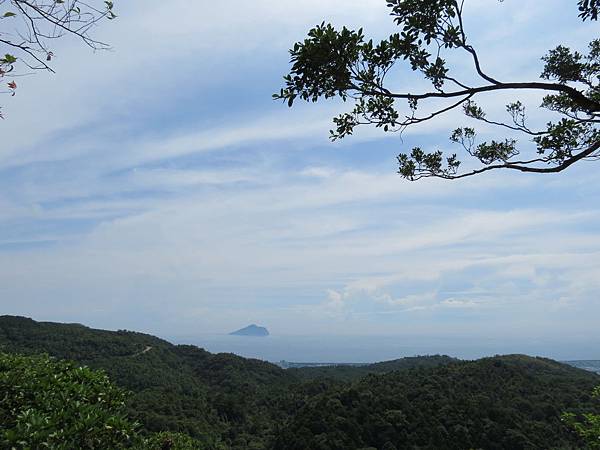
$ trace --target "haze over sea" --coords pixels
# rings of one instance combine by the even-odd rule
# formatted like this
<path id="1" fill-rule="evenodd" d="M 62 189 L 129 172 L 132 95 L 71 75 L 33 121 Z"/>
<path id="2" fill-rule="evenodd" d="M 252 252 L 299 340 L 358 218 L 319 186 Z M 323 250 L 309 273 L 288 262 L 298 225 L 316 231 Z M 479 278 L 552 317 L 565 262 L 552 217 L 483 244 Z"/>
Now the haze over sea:
<path id="1" fill-rule="evenodd" d="M 472 339 L 467 336 L 410 336 L 406 335 L 370 336 L 274 335 L 266 337 L 255 337 L 233 336 L 225 334 L 201 334 L 194 337 L 174 337 L 166 339 L 178 344 L 193 344 L 212 352 L 230 352 L 243 356 L 277 362 L 283 360 L 295 362 L 369 363 L 409 356 L 432 354 L 445 354 L 463 359 L 472 359 L 500 354 L 524 353 L 536 356 L 542 356 L 560 360 L 599 359 L 600 339 L 582 339 L 572 338 L 540 339 L 532 338 L 526 341 L 516 337 Z"/>

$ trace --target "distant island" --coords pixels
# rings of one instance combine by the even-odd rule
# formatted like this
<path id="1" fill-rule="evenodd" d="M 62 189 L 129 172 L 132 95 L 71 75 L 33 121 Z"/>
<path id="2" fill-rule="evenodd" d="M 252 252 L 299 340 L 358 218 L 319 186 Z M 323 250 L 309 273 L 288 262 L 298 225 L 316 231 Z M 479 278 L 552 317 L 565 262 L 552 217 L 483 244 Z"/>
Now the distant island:
<path id="1" fill-rule="evenodd" d="M 52 414 L 52 421 L 41 425 L 44 436 L 65 431 L 81 440 L 64 448 L 84 448 L 88 437 L 79 425 L 81 415 L 100 408 L 87 393 L 98 384 L 90 378 L 62 376 L 78 371 L 79 364 L 94 370 L 103 369 L 115 384 L 128 391 L 127 411 L 116 409 L 121 425 L 140 418 L 140 438 L 152 439 L 147 449 L 169 448 L 172 434 L 164 430 L 178 430 L 184 423 L 187 448 L 245 450 L 250 448 L 276 450 L 301 449 L 413 449 L 479 448 L 505 450 L 509 449 L 590 448 L 560 420 L 561 412 L 597 412 L 597 405 L 589 393 L 600 383 L 599 375 L 543 358 L 509 355 L 463 361 L 444 355 L 415 356 L 365 365 L 344 365 L 296 367 L 307 363 L 283 363 L 290 366 L 287 370 L 258 359 L 246 359 L 231 353 L 214 354 L 192 345 L 175 345 L 154 336 L 136 332 L 98 330 L 79 325 L 35 321 L 29 318 L 0 315 L 0 381 L 2 430 L 0 434 L 0 448 L 12 448 L 6 444 L 7 431 L 19 432 L 21 440 L 31 439 L 30 427 L 21 426 L 19 412 L 35 409 L 46 416 Z M 86 421 L 86 429 L 109 431 L 113 429 L 112 417 L 103 409 Z M 61 404 L 45 400 L 65 397 L 82 399 L 80 405 L 68 402 L 66 415 Z M 46 353 L 55 358 L 76 361 L 74 365 L 33 355 Z M 576 361 L 586 367 L 600 366 L 599 361 Z M 113 440 L 100 448 L 125 448 L 129 444 L 115 445 Z M 105 378 L 99 375 L 99 392 L 106 392 Z M 23 397 L 21 379 L 27 383 L 28 395 Z M 19 444 L 19 448 L 42 448 L 37 442 L 27 447 Z M 112 438 L 116 434 L 95 434 Z M 227 442 L 227 446 L 210 445 L 216 443 Z M 318 435 L 306 430 L 320 430 Z"/>
<path id="2" fill-rule="evenodd" d="M 248 326 L 233 332 L 229 333 L 230 335 L 245 336 L 262 337 L 269 336 L 269 332 L 265 327 L 261 327 L 254 324 Z"/>

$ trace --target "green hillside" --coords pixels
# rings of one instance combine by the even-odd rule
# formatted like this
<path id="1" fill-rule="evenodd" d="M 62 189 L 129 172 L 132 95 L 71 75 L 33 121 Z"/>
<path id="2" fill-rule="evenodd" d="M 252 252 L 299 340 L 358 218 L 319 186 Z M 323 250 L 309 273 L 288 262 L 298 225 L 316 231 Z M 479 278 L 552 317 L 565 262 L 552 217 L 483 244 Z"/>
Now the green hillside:
<path id="1" fill-rule="evenodd" d="M 518 448 L 582 448 L 579 439 L 559 421 L 561 412 L 598 412 L 599 406 L 591 397 L 592 388 L 600 382 L 600 376 L 550 360 L 517 355 L 490 358 L 474 361 L 460 361 L 444 356 L 413 357 L 358 367 L 316 367 L 284 370 L 273 364 L 230 354 L 213 354 L 194 346 L 173 344 L 149 335 L 127 331 L 108 331 L 91 329 L 81 325 L 38 322 L 22 317 L 0 316 L 0 351 L 29 354 L 44 353 L 106 371 L 112 381 L 131 392 L 127 405 L 128 416 L 142 424 L 142 432 L 179 431 L 199 439 L 202 449 L 370 449 Z"/>
<path id="2" fill-rule="evenodd" d="M 600 381 L 598 376 L 546 359 L 514 355 L 451 364 L 427 369 L 420 368 L 380 375 L 370 375 L 353 384 L 337 387 L 312 398 L 279 435 L 275 448 L 282 450 L 372 448 L 389 450 L 402 448 L 453 449 L 479 448 L 490 449 L 520 449 L 579 448 L 571 432 L 561 425 L 560 416 L 564 410 L 579 412 L 599 407 L 591 399 L 592 387 Z"/>
<path id="3" fill-rule="evenodd" d="M 322 378 L 329 378 L 338 380 L 349 381 L 356 380 L 370 374 L 385 373 L 399 370 L 403 370 L 420 367 L 427 368 L 443 365 L 458 361 L 457 359 L 442 355 L 427 356 L 407 357 L 394 360 L 362 365 L 335 365 L 327 366 L 291 368 L 287 370 L 299 378 L 305 380 L 312 380 Z"/>
<path id="4" fill-rule="evenodd" d="M 176 346 L 156 337 L 136 332 L 95 330 L 81 325 L 38 322 L 22 317 L 1 316 L 0 321 L 0 350 L 26 354 L 47 353 L 57 358 L 73 360 L 93 368 L 104 369 L 112 380 L 133 393 L 128 404 L 131 416 L 142 423 L 150 431 L 172 430 L 184 432 L 203 439 L 208 443 L 215 441 L 215 436 L 222 437 L 242 449 L 256 441 L 261 442 L 271 434 L 271 423 L 268 417 L 269 410 L 264 403 L 265 391 L 274 392 L 295 381 L 294 377 L 275 365 L 258 360 L 242 358 L 232 354 L 212 354 L 194 346 Z"/>

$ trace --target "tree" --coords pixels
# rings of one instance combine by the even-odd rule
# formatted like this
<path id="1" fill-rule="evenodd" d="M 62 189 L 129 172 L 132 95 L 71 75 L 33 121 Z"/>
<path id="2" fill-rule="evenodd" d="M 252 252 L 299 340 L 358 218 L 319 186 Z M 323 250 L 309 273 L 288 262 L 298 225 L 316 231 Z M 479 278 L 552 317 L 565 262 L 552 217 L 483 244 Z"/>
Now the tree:
<path id="1" fill-rule="evenodd" d="M 597 20 L 600 7 L 600 0 L 579 0 L 578 3 L 580 13 L 579 16 L 584 20 L 590 18 L 593 20 Z"/>
<path id="2" fill-rule="evenodd" d="M 63 361 L 55 360 L 45 356 L 22 356 L 0 352 L 0 448 L 61 449 L 110 449 L 127 447 L 139 440 L 136 434 L 137 425 L 125 416 L 125 392 L 110 383 L 105 373 Z"/>
<path id="3" fill-rule="evenodd" d="M 582 437 L 591 449 L 600 449 L 600 414 L 587 413 L 583 414 L 579 417 L 573 413 L 564 413 L 562 416 L 562 420 L 574 430 L 577 434 Z M 600 385 L 593 391 L 593 396 L 596 398 L 600 398 Z"/>
<path id="4" fill-rule="evenodd" d="M 560 45 L 543 57 L 544 65 L 540 81 L 504 82 L 488 74 L 481 65 L 478 53 L 467 38 L 463 20 L 464 0 L 386 0 L 393 18 L 401 30 L 378 43 L 366 39 L 362 30 L 337 29 L 324 23 L 310 30 L 306 39 L 295 44 L 291 50 L 291 71 L 284 78 L 284 86 L 273 98 L 283 100 L 291 107 L 296 99 L 315 102 L 322 98 L 340 97 L 343 101 L 353 100 L 355 107 L 333 119 L 335 127 L 330 131 L 332 140 L 340 139 L 352 134 L 357 126 L 372 125 L 386 132 L 402 132 L 406 127 L 438 118 L 459 107 L 469 119 L 506 130 L 511 135 L 502 139 L 479 142 L 475 128 L 466 126 L 455 129 L 449 137 L 478 165 L 473 169 L 459 171 L 462 162 L 456 153 L 447 154 L 441 150 L 426 151 L 419 147 L 398 155 L 399 175 L 411 180 L 427 177 L 456 179 L 496 169 L 511 169 L 523 172 L 546 173 L 561 172 L 578 161 L 600 159 L 600 39 L 591 41 L 586 55 Z M 554 116 L 543 129 L 532 129 L 528 124 L 525 105 L 518 99 L 506 105 L 507 121 L 492 119 L 474 100 L 484 93 L 519 92 L 530 90 L 545 93 L 541 107 Z M 412 70 L 422 74 L 432 88 L 418 93 L 393 91 L 389 86 L 389 75 L 400 60 L 406 61 Z M 460 52 L 472 63 L 474 82 L 461 81 L 453 75 L 445 56 L 449 51 Z M 578 4 L 581 20 L 597 20 L 600 0 L 580 0 Z M 535 145 L 535 154 L 524 157 L 513 134 L 523 134 Z M 417 114 L 424 105 L 430 106 L 426 114 Z M 399 110 L 399 102 L 406 102 L 404 113 Z"/>
<path id="5" fill-rule="evenodd" d="M 83 41 L 86 45 L 95 50 L 108 48 L 107 44 L 92 38 L 91 30 L 102 20 L 116 18 L 113 8 L 113 2 L 94 0 L 84 2 L 80 0 L 0 0 L 0 43 L 3 49 L 0 53 L 0 81 L 5 80 L 8 89 L 1 92 L 14 95 L 18 86 L 13 77 L 24 75 L 20 70 L 44 70 L 52 72 L 51 62 L 54 56 L 51 46 L 52 41 L 66 35 L 72 35 Z"/>
<path id="6" fill-rule="evenodd" d="M 155 433 L 142 441 L 135 449 L 144 450 L 201 450 L 207 448 L 204 444 L 197 440 L 192 438 L 186 434 L 173 432 L 158 432 L 160 433 Z M 225 449 L 225 447 L 218 446 L 219 448 Z"/>

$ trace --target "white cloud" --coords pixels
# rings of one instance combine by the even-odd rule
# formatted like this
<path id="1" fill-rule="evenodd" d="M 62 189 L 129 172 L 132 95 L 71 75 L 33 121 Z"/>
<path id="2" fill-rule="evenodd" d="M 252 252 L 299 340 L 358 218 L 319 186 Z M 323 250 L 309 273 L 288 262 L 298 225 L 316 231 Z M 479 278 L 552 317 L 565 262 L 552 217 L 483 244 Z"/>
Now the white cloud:
<path id="1" fill-rule="evenodd" d="M 394 158 L 403 146 L 422 139 L 428 147 L 447 142 L 446 132 L 464 119 L 459 114 L 412 130 L 401 139 L 381 139 L 379 131 L 367 130 L 341 143 L 331 144 L 326 140 L 331 118 L 341 105 L 305 105 L 290 110 L 251 90 L 259 77 L 286 70 L 288 45 L 303 37 L 307 28 L 324 19 L 386 33 L 391 23 L 383 1 L 273 2 L 194 4 L 177 0 L 125 3 L 118 21 L 100 30 L 116 48 L 114 52 L 91 56 L 73 42 L 57 49 L 58 76 L 29 78 L 18 96 L 6 103 L 6 131 L 0 158 L 4 176 L 0 201 L 0 295 L 4 312 L 57 320 L 75 320 L 115 328 L 127 326 L 165 333 L 182 330 L 221 331 L 250 316 L 267 318 L 282 332 L 304 330 L 394 332 L 401 326 L 411 331 L 459 330 L 466 325 L 483 336 L 491 326 L 499 336 L 506 328 L 494 328 L 499 321 L 525 335 L 529 330 L 591 330 L 599 310 L 594 298 L 599 289 L 600 241 L 597 236 L 598 209 L 590 199 L 598 198 L 598 183 L 594 168 L 575 169 L 558 178 L 496 174 L 450 183 L 438 180 L 404 183 L 394 172 Z M 546 36 L 515 32 L 526 28 L 544 12 L 537 2 L 505 2 L 492 8 L 484 0 L 472 2 L 477 41 L 493 50 L 482 55 L 487 68 L 506 77 L 536 75 L 541 52 L 552 45 Z M 493 14 L 521 42 L 529 35 L 532 45 L 514 46 L 484 26 Z M 557 37 L 578 42 L 585 37 L 565 26 Z M 488 103 L 490 114 L 501 115 L 505 97 Z M 529 93 L 525 98 L 534 105 L 538 99 Z"/>

